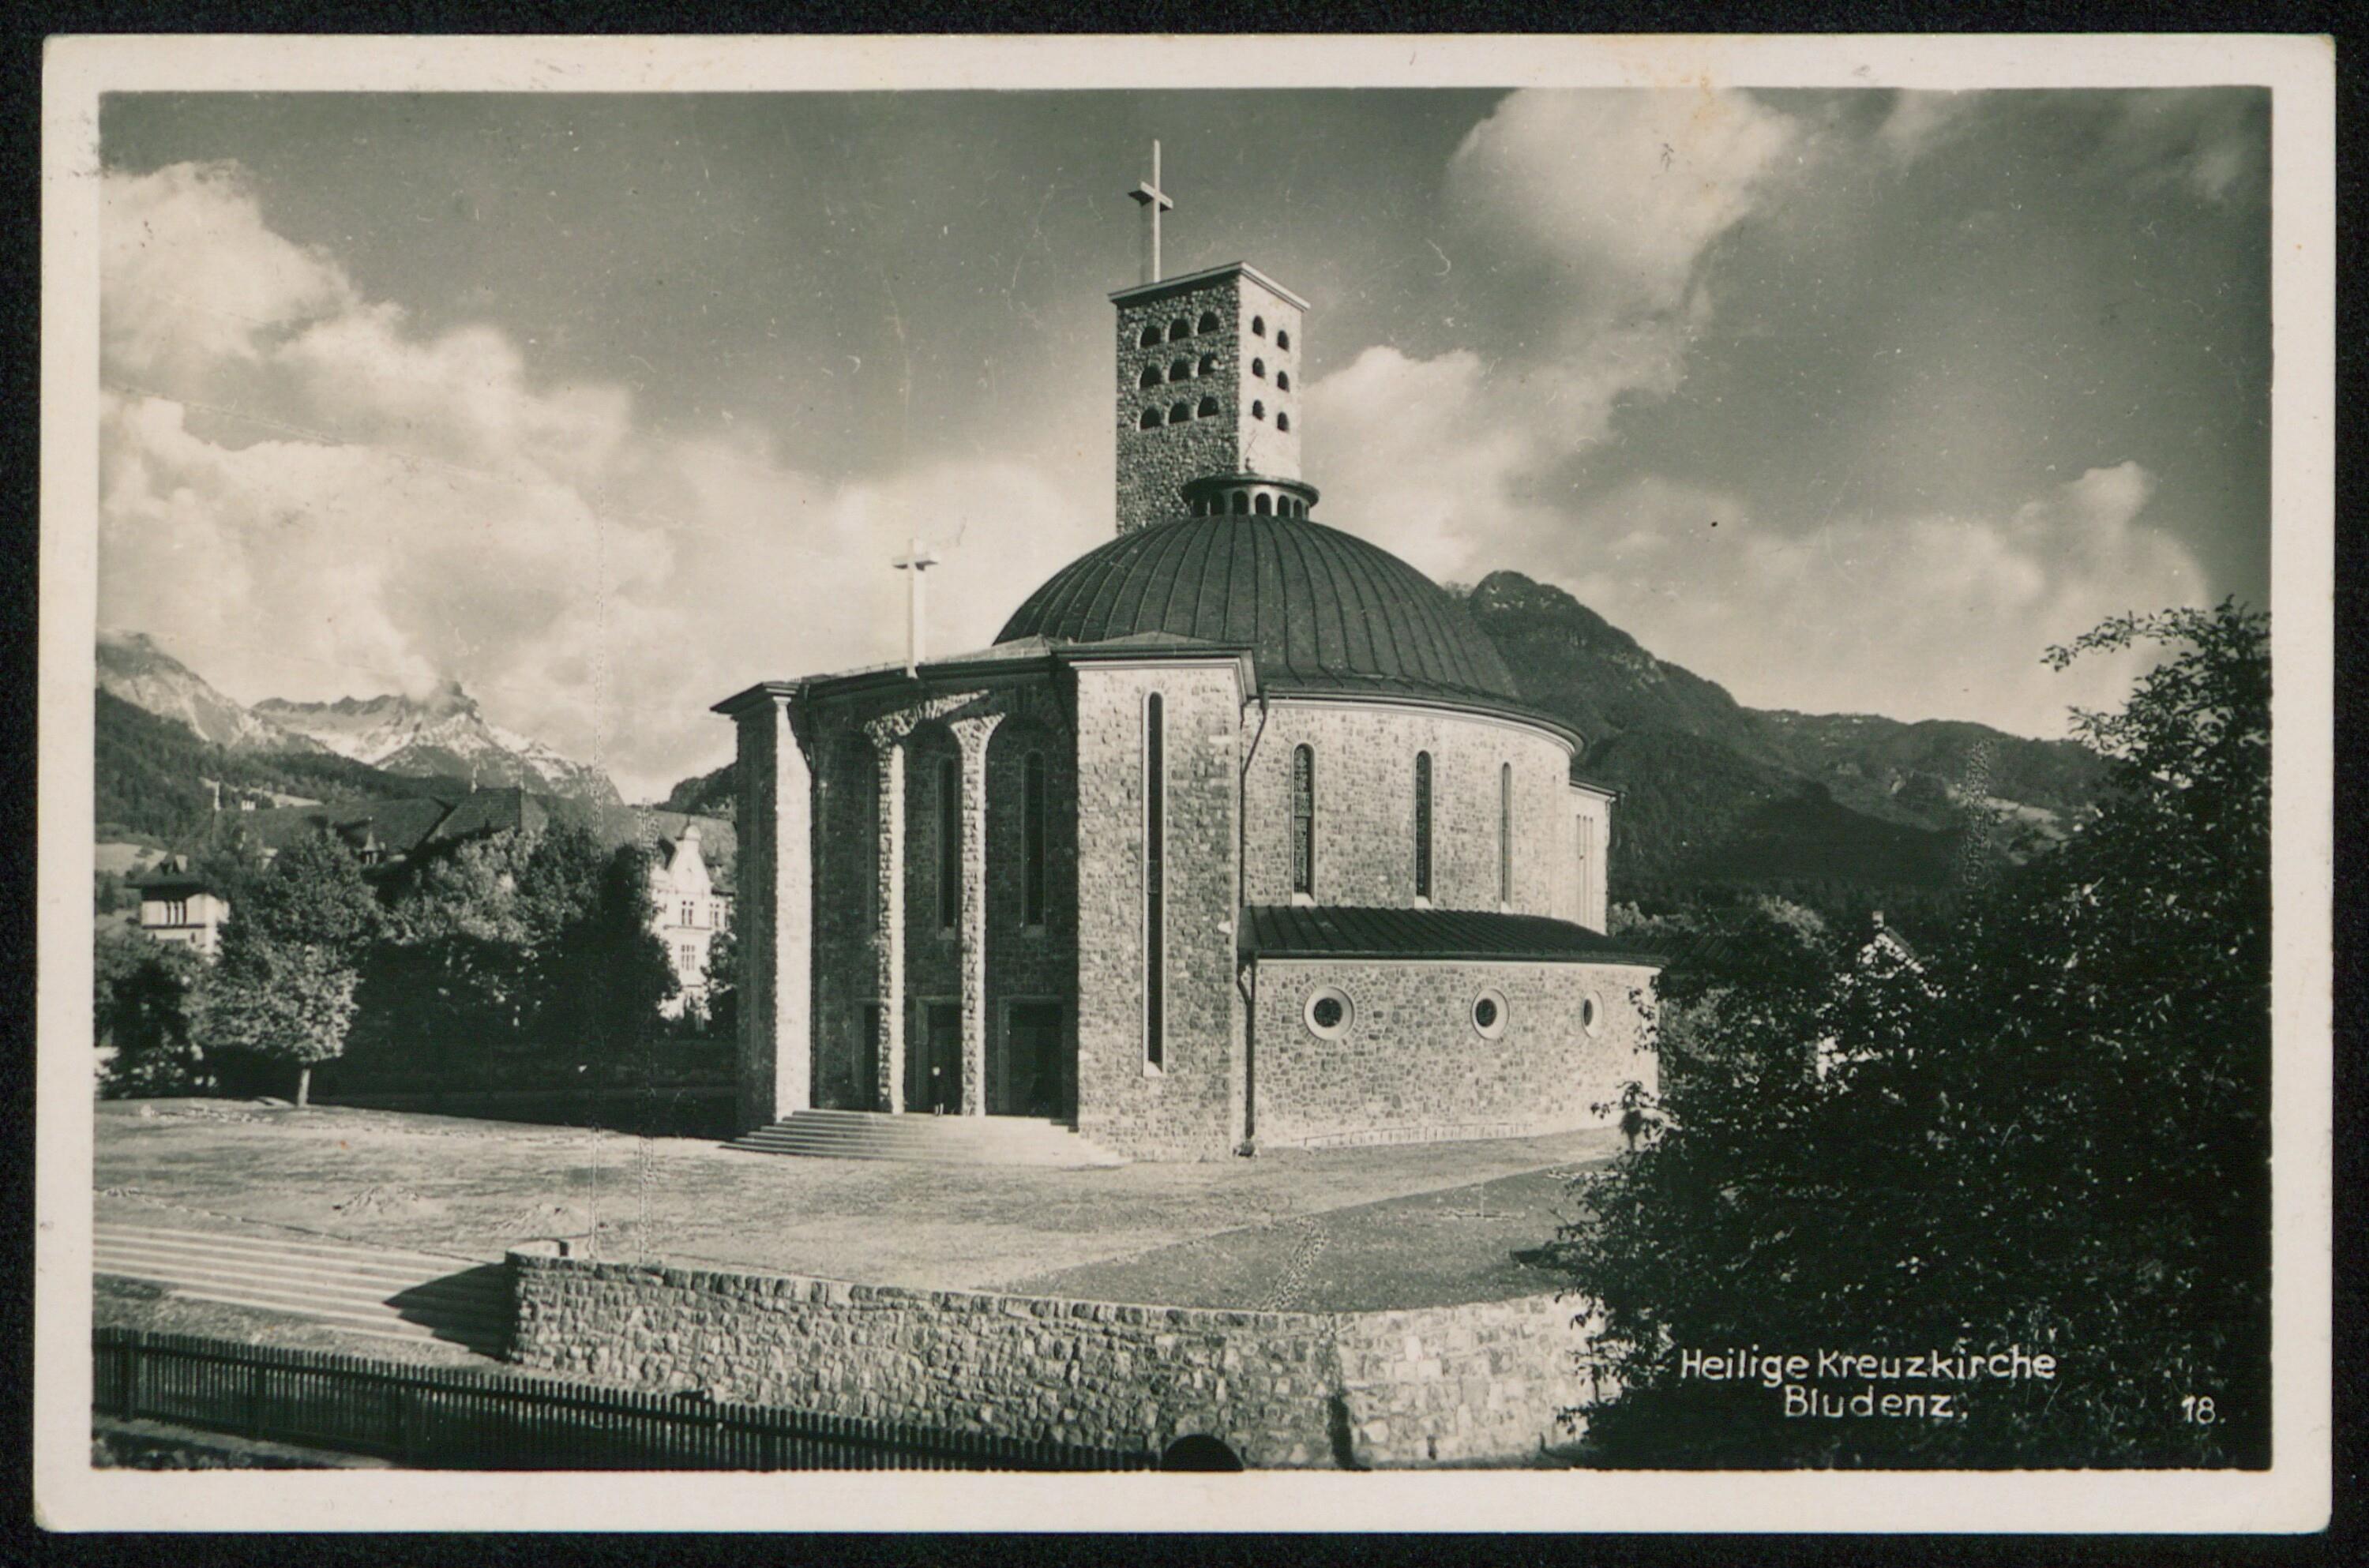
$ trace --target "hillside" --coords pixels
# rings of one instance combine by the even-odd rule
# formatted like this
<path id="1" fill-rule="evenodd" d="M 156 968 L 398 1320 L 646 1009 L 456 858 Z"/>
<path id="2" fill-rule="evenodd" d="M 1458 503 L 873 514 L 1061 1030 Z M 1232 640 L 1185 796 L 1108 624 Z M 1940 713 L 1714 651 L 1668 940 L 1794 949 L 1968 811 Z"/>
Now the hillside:
<path id="1" fill-rule="evenodd" d="M 280 730 L 221 692 L 142 633 L 101 633 L 95 647 L 97 688 L 159 717 L 178 721 L 203 740 L 235 750 L 317 750 L 322 749 L 309 738 Z"/>
<path id="2" fill-rule="evenodd" d="M 272 752 L 235 750 L 203 740 L 183 723 L 154 715 L 102 689 L 95 696 L 95 784 L 97 822 L 175 842 L 203 831 L 213 813 L 210 779 L 223 783 L 224 808 L 237 810 L 243 792 L 261 805 L 273 794 L 331 802 L 408 797 L 466 788 L 466 780 L 397 775 L 321 750 Z"/>
<path id="3" fill-rule="evenodd" d="M 1748 709 L 1718 685 L 1656 657 L 1564 591 L 1509 571 L 1488 576 L 1466 598 L 1479 625 L 1503 653 L 1528 700 L 1574 725 L 1589 741 L 1583 770 L 1623 789 L 1610 868 L 1617 898 L 1642 887 L 1825 886 L 1839 888 L 1937 891 L 1944 887 L 1971 808 L 1983 806 L 2010 821 L 2002 843 L 2010 855 L 2027 854 L 2063 836 L 2090 806 L 2104 776 L 2100 759 L 2077 745 L 2013 737 L 1977 724 Z"/>
<path id="4" fill-rule="evenodd" d="M 730 818 L 736 812 L 736 773 L 734 764 L 728 762 L 709 773 L 682 780 L 676 784 L 663 802 L 663 809 Z"/>

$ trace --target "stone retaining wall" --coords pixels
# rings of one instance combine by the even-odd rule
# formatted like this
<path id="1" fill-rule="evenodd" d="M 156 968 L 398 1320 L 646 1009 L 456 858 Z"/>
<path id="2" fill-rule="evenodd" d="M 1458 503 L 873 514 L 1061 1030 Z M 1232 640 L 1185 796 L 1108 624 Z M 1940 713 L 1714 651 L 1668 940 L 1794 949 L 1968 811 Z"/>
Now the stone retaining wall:
<path id="1" fill-rule="evenodd" d="M 1196 1432 L 1223 1439 L 1254 1467 L 1379 1467 L 1482 1461 L 1520 1463 L 1570 1439 L 1555 1413 L 1591 1402 L 1594 1390 L 1571 1356 L 1584 1342 L 1571 1306 L 1546 1295 L 1450 1307 L 1365 1313 L 1303 1313 L 1171 1308 L 853 1284 L 807 1277 L 657 1267 L 560 1257 L 551 1242 L 511 1251 L 516 1361 L 658 1390 L 704 1389 L 718 1398 L 1099 1446 L 1159 1449 Z"/>

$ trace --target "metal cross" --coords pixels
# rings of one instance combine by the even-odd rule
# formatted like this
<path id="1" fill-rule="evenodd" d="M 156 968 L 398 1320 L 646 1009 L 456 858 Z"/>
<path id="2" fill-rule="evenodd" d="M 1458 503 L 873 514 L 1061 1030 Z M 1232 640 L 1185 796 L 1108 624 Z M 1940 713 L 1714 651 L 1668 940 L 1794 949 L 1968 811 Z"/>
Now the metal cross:
<path id="1" fill-rule="evenodd" d="M 908 601 L 908 641 L 905 671 L 909 677 L 916 676 L 921 655 L 923 606 L 925 598 L 923 573 L 937 563 L 939 558 L 925 550 L 917 536 L 910 542 L 908 555 L 892 563 L 899 571 L 910 571 Z"/>
<path id="2" fill-rule="evenodd" d="M 1155 139 L 1152 143 L 1150 178 L 1127 194 L 1144 207 L 1146 221 L 1142 282 L 1149 283 L 1159 281 L 1162 276 L 1161 247 L 1161 212 L 1173 208 L 1173 200 L 1160 189 L 1160 143 Z"/>

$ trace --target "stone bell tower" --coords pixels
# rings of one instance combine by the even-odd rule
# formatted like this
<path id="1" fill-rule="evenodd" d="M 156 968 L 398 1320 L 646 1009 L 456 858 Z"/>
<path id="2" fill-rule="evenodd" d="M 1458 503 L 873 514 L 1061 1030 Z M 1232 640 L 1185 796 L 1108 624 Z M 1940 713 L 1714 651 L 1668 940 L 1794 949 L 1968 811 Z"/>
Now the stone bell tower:
<path id="1" fill-rule="evenodd" d="M 1242 475 L 1292 482 L 1300 479 L 1299 384 L 1307 302 L 1246 263 L 1238 262 L 1172 279 L 1159 276 L 1159 215 L 1173 204 L 1159 188 L 1156 143 L 1153 178 L 1130 194 L 1145 205 L 1144 280 L 1110 295 L 1116 311 L 1116 529 L 1122 533 L 1188 515 L 1182 486 L 1197 478 Z"/>

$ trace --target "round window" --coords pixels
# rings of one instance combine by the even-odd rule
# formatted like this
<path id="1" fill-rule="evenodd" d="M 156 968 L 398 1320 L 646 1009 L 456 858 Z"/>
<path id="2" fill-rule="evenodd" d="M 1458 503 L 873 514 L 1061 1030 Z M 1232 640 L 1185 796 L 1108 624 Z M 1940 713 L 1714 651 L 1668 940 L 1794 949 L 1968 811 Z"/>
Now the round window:
<path id="1" fill-rule="evenodd" d="M 1304 1020 L 1310 1032 L 1321 1038 L 1333 1039 L 1340 1037 L 1348 1028 L 1354 1017 L 1354 1008 L 1349 998 L 1336 987 L 1322 987 L 1309 994 L 1304 1010 Z"/>
<path id="2" fill-rule="evenodd" d="M 1501 992 L 1492 990 L 1481 993 L 1473 1000 L 1471 1015 L 1473 1026 L 1482 1038 L 1494 1040 L 1501 1036 L 1505 1027 L 1507 1010 L 1505 1000 Z"/>
<path id="3" fill-rule="evenodd" d="M 1581 1022 L 1585 1032 L 1592 1036 L 1597 1033 L 1601 1020 L 1601 1010 L 1596 997 L 1591 992 L 1583 999 L 1581 1009 Z"/>

